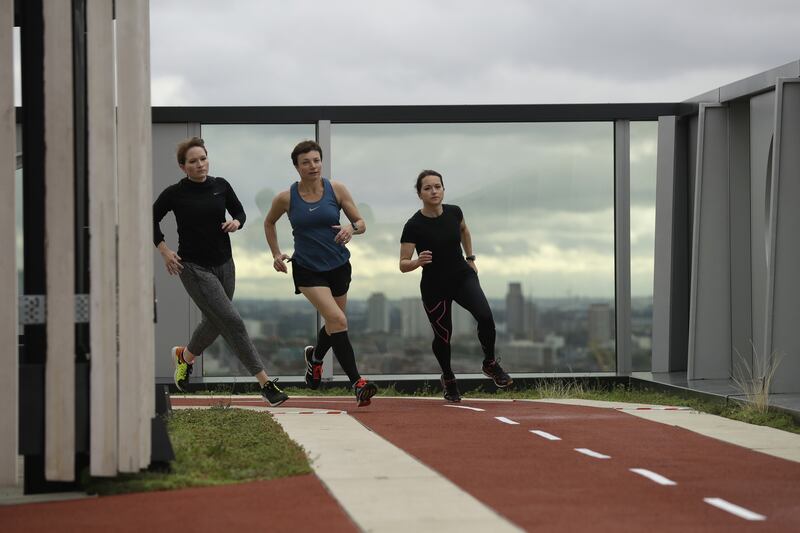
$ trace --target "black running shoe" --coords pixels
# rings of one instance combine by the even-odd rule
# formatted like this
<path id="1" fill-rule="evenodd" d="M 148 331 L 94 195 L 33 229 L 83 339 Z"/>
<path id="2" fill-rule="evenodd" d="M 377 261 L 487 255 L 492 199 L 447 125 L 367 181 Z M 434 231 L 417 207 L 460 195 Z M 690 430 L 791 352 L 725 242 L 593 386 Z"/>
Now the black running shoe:
<path id="1" fill-rule="evenodd" d="M 280 405 L 290 398 L 276 385 L 277 379 L 269 381 L 261 388 L 261 395 L 270 406 L 275 407 Z"/>
<path id="2" fill-rule="evenodd" d="M 487 377 L 493 380 L 495 385 L 500 388 L 505 388 L 511 385 L 513 382 L 512 378 L 503 370 L 499 363 L 498 359 L 491 360 L 493 361 L 485 362 L 482 366 L 482 373 Z"/>
<path id="3" fill-rule="evenodd" d="M 441 375 L 440 379 L 443 389 L 443 393 L 444 399 L 448 401 L 453 403 L 457 403 L 461 401 L 461 397 L 455 377 L 453 379 L 447 380 Z"/>
<path id="4" fill-rule="evenodd" d="M 370 405 L 371 399 L 377 392 L 377 387 L 363 378 L 360 378 L 353 386 L 358 407 Z"/>
<path id="5" fill-rule="evenodd" d="M 305 381 L 308 387 L 315 390 L 319 388 L 322 377 L 322 362 L 317 362 L 313 360 L 313 357 L 315 346 L 306 346 L 304 350 L 304 356 L 306 363 Z"/>

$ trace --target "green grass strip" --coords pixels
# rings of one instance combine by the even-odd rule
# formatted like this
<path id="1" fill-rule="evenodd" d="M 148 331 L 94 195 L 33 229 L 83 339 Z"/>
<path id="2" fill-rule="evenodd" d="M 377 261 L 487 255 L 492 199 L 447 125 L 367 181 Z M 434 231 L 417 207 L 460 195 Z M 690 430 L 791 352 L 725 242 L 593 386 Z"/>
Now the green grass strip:
<path id="1" fill-rule="evenodd" d="M 168 490 L 191 487 L 221 485 L 249 481 L 274 479 L 311 473 L 312 471 L 302 448 L 291 440 L 268 413 L 239 409 L 213 407 L 209 409 L 183 409 L 173 411 L 167 420 L 168 431 L 176 458 L 170 473 L 148 472 L 122 475 L 116 478 L 84 478 L 85 491 L 103 495 L 145 491 Z"/>

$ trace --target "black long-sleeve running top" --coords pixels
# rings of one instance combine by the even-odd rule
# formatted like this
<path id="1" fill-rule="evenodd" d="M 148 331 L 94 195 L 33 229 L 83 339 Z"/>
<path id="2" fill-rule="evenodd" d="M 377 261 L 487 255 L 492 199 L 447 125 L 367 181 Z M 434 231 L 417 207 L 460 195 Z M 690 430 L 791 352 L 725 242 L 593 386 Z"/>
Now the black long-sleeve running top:
<path id="1" fill-rule="evenodd" d="M 153 240 L 156 247 L 165 239 L 160 227 L 160 222 L 169 211 L 173 211 L 177 222 L 178 242 L 178 254 L 182 260 L 205 266 L 218 266 L 232 257 L 231 247 L 229 235 L 221 229 L 226 219 L 226 209 L 243 227 L 246 217 L 243 207 L 229 183 L 224 178 L 208 176 L 204 182 L 198 183 L 185 178 L 165 189 L 153 204 Z"/>

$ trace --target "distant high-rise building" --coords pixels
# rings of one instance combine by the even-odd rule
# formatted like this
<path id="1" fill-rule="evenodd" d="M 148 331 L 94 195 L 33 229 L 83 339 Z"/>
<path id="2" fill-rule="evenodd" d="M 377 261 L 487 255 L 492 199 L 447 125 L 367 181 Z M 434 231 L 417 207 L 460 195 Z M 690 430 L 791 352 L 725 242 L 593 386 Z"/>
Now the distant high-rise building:
<path id="1" fill-rule="evenodd" d="M 403 338 L 426 337 L 431 336 L 431 328 L 422 303 L 419 298 L 405 298 L 400 301 L 401 319 L 401 334 Z"/>
<path id="2" fill-rule="evenodd" d="M 525 304 L 520 282 L 511 282 L 508 286 L 508 292 L 506 296 L 506 331 L 514 338 L 524 338 L 526 333 L 525 320 Z"/>
<path id="3" fill-rule="evenodd" d="M 609 304 L 601 303 L 590 304 L 588 312 L 588 340 L 590 344 L 599 344 L 597 345 L 607 344 L 611 339 L 611 312 Z"/>
<path id="4" fill-rule="evenodd" d="M 389 332 L 389 307 L 385 294 L 379 292 L 370 294 L 367 300 L 367 331 L 372 332 Z"/>
<path id="5" fill-rule="evenodd" d="M 530 340 L 537 340 L 538 324 L 538 310 L 536 304 L 529 300 L 526 300 L 524 304 L 524 321 L 525 337 Z"/>

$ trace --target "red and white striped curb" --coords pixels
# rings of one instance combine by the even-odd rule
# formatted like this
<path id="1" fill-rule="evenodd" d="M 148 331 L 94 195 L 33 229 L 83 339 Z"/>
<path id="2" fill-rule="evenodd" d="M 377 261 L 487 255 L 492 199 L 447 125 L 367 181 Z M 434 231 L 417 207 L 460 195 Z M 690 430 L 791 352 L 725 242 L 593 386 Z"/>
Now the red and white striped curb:
<path id="1" fill-rule="evenodd" d="M 615 407 L 612 409 L 619 410 L 634 410 L 638 411 L 645 410 L 670 411 L 690 411 L 694 409 L 690 407 L 661 406 L 649 406 L 647 407 Z"/>
<path id="2" fill-rule="evenodd" d="M 347 411 L 302 411 L 292 412 L 281 411 L 277 412 L 274 412 L 271 414 L 276 415 L 325 415 L 323 414 L 332 415 L 336 415 L 347 414 Z"/>

